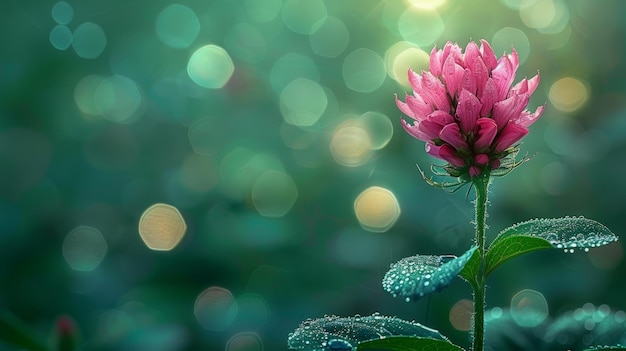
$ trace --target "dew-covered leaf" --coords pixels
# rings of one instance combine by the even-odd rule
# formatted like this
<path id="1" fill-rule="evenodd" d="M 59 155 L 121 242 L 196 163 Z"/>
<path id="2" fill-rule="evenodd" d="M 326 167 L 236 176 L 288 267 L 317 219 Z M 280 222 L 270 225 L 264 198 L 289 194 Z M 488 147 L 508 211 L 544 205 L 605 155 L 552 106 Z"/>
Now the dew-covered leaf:
<path id="1" fill-rule="evenodd" d="M 621 346 L 596 346 L 598 347 L 589 348 L 582 351 L 596 351 L 600 350 L 607 351 L 605 350 L 620 351 L 626 351 L 626 348 Z"/>
<path id="2" fill-rule="evenodd" d="M 562 249 L 568 252 L 572 252 L 576 249 L 582 249 L 587 251 L 591 248 L 607 245 L 618 240 L 618 237 L 602 224 L 593 220 L 580 216 L 578 217 L 568 217 L 549 219 L 535 219 L 519 223 L 502 231 L 494 241 L 491 246 L 495 244 L 500 240 L 513 235 L 521 235 L 541 238 L 546 240 L 555 248 Z"/>
<path id="3" fill-rule="evenodd" d="M 394 317 L 383 316 L 376 313 L 370 316 L 341 317 L 335 316 L 328 316 L 317 319 L 310 319 L 303 322 L 294 332 L 289 335 L 288 344 L 290 350 L 315 351 L 322 351 L 355 350 L 360 343 L 392 336 L 408 336 L 442 340 L 448 342 L 446 338 L 437 331 L 415 322 L 410 322 Z"/>
<path id="4" fill-rule="evenodd" d="M 463 268 L 459 274 L 462 278 L 466 280 L 475 290 L 478 288 L 478 281 L 480 273 L 480 254 L 478 250 L 474 250 L 474 251 L 470 258 Z"/>
<path id="5" fill-rule="evenodd" d="M 382 339 L 370 341 L 359 344 L 357 351 L 366 350 L 375 350 L 398 351 L 413 351 L 417 350 L 440 351 L 462 351 L 462 348 L 447 341 L 420 337 L 390 337 Z"/>
<path id="6" fill-rule="evenodd" d="M 486 254 L 485 261 L 485 277 L 489 275 L 493 270 L 506 261 L 514 257 L 527 253 L 535 251 L 553 248 L 552 244 L 545 239 L 537 237 L 522 235 L 513 235 L 511 236 L 503 237 L 492 244 Z"/>
<path id="7" fill-rule="evenodd" d="M 395 297 L 400 296 L 404 298 L 408 302 L 412 300 L 416 300 L 435 291 L 438 291 L 450 284 L 453 279 L 459 274 L 476 250 L 476 246 L 469 249 L 469 250 L 459 257 L 451 255 L 418 255 L 405 258 L 391 265 L 390 269 L 386 274 L 382 283 L 384 289 Z"/>
<path id="8" fill-rule="evenodd" d="M 617 241 L 618 237 L 605 226 L 595 221 L 581 217 L 564 217 L 552 219 L 536 219 L 516 224 L 502 231 L 490 246 L 486 254 L 485 263 L 485 276 L 507 260 L 520 255 L 534 251 L 553 248 L 562 249 L 566 252 L 573 253 L 575 249 L 581 249 L 587 251 L 591 248 L 602 246 Z"/>

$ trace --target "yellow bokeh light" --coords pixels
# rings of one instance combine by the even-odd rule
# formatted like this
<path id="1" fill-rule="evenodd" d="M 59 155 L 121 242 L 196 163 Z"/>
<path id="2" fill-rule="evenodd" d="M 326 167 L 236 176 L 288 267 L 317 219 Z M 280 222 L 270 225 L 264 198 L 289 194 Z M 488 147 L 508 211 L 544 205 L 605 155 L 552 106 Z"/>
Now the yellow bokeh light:
<path id="1" fill-rule="evenodd" d="M 367 132 L 357 120 L 353 119 L 349 119 L 341 124 L 334 130 L 330 143 L 330 151 L 336 162 L 342 165 L 354 167 L 359 166 L 366 162 L 370 158 L 371 154 L 372 145 L 370 137 Z"/>
<path id="2" fill-rule="evenodd" d="M 586 85 L 581 81 L 572 77 L 565 77 L 555 82 L 550 88 L 549 97 L 551 103 L 558 109 L 565 112 L 571 112 L 576 110 L 583 106 L 588 99 L 589 95 Z"/>
<path id="3" fill-rule="evenodd" d="M 472 324 L 473 306 L 473 302 L 467 299 L 463 299 L 455 303 L 451 309 L 449 313 L 449 320 L 452 325 L 456 330 L 463 331 L 467 331 L 471 330 Z"/>
<path id="4" fill-rule="evenodd" d="M 168 251 L 176 247 L 183 237 L 187 228 L 185 221 L 178 209 L 170 205 L 161 203 L 157 203 L 145 210 L 140 219 L 139 224 L 139 233 L 142 239 L 148 248 L 158 251 Z"/>
<path id="5" fill-rule="evenodd" d="M 385 232 L 392 227 L 400 216 L 401 210 L 398 202 L 395 196 L 390 190 L 377 186 L 372 186 L 361 193 L 356 199 L 354 203 L 354 210 L 357 218 L 361 226 L 366 230 L 373 232 Z"/>
<path id="6" fill-rule="evenodd" d="M 408 0 L 408 1 L 413 7 L 421 9 L 435 9 L 440 7 L 444 5 L 447 1 L 448 0 Z"/>
<path id="7" fill-rule="evenodd" d="M 409 68 L 417 72 L 428 69 L 430 57 L 428 53 L 411 43 L 402 41 L 395 44 L 386 51 L 385 58 L 385 62 L 388 75 L 393 79 L 404 86 L 409 87 L 408 76 L 407 72 Z"/>

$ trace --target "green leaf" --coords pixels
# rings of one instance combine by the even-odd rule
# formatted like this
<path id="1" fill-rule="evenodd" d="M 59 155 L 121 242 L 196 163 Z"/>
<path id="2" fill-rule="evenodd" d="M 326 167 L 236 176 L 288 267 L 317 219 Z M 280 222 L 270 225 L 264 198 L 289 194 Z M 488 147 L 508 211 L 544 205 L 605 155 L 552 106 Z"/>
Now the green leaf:
<path id="1" fill-rule="evenodd" d="M 405 258 L 391 265 L 390 269 L 386 274 L 382 283 L 384 289 L 395 297 L 399 296 L 404 297 L 407 302 L 418 299 L 433 292 L 438 291 L 450 284 L 453 279 L 459 274 L 476 250 L 476 247 L 472 247 L 462 255 L 458 257 L 451 255 L 418 255 Z"/>
<path id="2" fill-rule="evenodd" d="M 572 253 L 576 249 L 587 251 L 591 248 L 602 246 L 617 241 L 618 237 L 605 226 L 595 221 L 581 217 L 565 217 L 550 219 L 535 219 L 520 223 L 503 230 L 493 242 L 486 253 L 485 262 L 485 277 L 501 264 L 514 257 L 530 252 L 552 248 L 562 249 L 566 252 Z"/>
<path id="3" fill-rule="evenodd" d="M 542 238 L 522 235 L 514 235 L 501 238 L 492 244 L 486 254 L 485 261 L 485 278 L 496 268 L 503 263 L 512 258 L 523 254 L 535 251 L 547 249 L 552 249 L 553 247 L 548 241 Z"/>
<path id="4" fill-rule="evenodd" d="M 390 337 L 383 339 L 370 341 L 359 344 L 356 351 L 367 350 L 403 351 L 462 351 L 462 348 L 447 341 L 427 338 L 415 337 Z"/>
<path id="5" fill-rule="evenodd" d="M 21 349 L 25 349 L 35 351 L 46 351 L 47 347 L 42 342 L 35 338 L 23 323 L 10 313 L 4 311 L 0 311 L 0 340 L 17 347 Z"/>
<path id="6" fill-rule="evenodd" d="M 472 255 L 459 274 L 459 276 L 465 280 L 476 290 L 478 287 L 478 281 L 480 273 L 480 253 L 476 249 Z"/>
<path id="7" fill-rule="evenodd" d="M 406 336 L 445 340 L 447 342 L 446 338 L 436 330 L 424 326 L 418 323 L 406 321 L 395 317 L 383 316 L 375 312 L 372 316 L 339 317 L 335 316 L 328 316 L 317 319 L 309 319 L 301 323 L 299 327 L 288 337 L 289 350 L 315 351 L 324 350 L 353 350 L 359 343 L 395 336 Z"/>

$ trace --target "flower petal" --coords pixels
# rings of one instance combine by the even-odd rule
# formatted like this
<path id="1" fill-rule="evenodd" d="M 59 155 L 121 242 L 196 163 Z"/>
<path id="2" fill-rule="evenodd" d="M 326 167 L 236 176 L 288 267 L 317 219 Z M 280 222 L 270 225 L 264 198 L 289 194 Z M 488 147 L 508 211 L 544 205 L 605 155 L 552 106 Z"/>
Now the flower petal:
<path id="1" fill-rule="evenodd" d="M 474 150 L 480 152 L 484 150 L 489 148 L 493 142 L 497 134 L 498 130 L 496 122 L 490 118 L 480 118 L 476 121 L 476 125 L 475 132 L 476 138 L 474 142 Z"/>
<path id="2" fill-rule="evenodd" d="M 430 140 L 427 135 L 426 135 L 420 130 L 419 125 L 418 123 L 412 124 L 410 124 L 403 119 L 401 119 L 401 121 L 402 125 L 406 132 L 415 138 L 416 138 L 423 141 L 430 141 Z"/>
<path id="3" fill-rule="evenodd" d="M 454 166 L 458 167 L 462 167 L 466 164 L 464 159 L 457 154 L 455 149 L 449 145 L 445 144 L 439 148 L 438 153 L 440 158 L 448 162 Z"/>
<path id="4" fill-rule="evenodd" d="M 439 138 L 452 146 L 457 150 L 462 149 L 468 149 L 467 142 L 463 138 L 460 131 L 458 124 L 454 123 L 450 123 L 442 128 L 440 133 Z"/>
<path id="5" fill-rule="evenodd" d="M 460 89 L 463 79 L 464 70 L 461 66 L 457 64 L 452 56 L 449 56 L 444 63 L 442 75 L 445 82 L 448 93 L 452 98 L 456 97 Z"/>
<path id="6" fill-rule="evenodd" d="M 475 61 L 480 58 L 480 51 L 478 46 L 475 42 L 471 41 L 467 44 L 467 45 L 465 49 L 464 59 L 464 63 L 465 63 L 464 67 L 472 69 L 474 66 Z"/>
<path id="7" fill-rule="evenodd" d="M 480 116 L 485 117 L 492 113 L 492 109 L 497 97 L 497 89 L 495 84 L 492 78 L 488 78 L 485 85 L 481 99 L 482 107 L 481 106 Z"/>
<path id="8" fill-rule="evenodd" d="M 503 128 L 507 122 L 512 120 L 515 121 L 519 120 L 521 113 L 527 105 L 529 98 L 528 94 L 522 94 L 520 95 L 514 95 L 506 99 L 507 100 L 500 101 L 494 104 L 493 113 L 492 117 L 495 121 L 499 129 Z"/>
<path id="9" fill-rule="evenodd" d="M 433 108 L 429 105 L 419 96 L 407 95 L 406 102 L 408 106 L 414 114 L 414 119 L 418 120 L 422 120 L 426 118 L 429 114 L 433 112 Z"/>
<path id="10" fill-rule="evenodd" d="M 482 96 L 484 91 L 485 85 L 489 77 L 489 72 L 485 64 L 480 57 L 474 63 L 472 71 L 476 86 L 477 87 L 476 92 L 477 97 L 482 100 Z"/>
<path id="11" fill-rule="evenodd" d="M 497 65 L 497 59 L 495 54 L 489 43 L 485 40 L 481 38 L 481 45 L 480 50 L 482 58 L 488 70 L 493 70 Z"/>
<path id="12" fill-rule="evenodd" d="M 414 119 L 416 119 L 415 115 L 411 108 L 406 103 L 399 100 L 397 94 L 395 96 L 396 100 L 396 104 L 399 109 L 406 115 Z M 404 98 L 408 97 L 408 95 Z"/>
<path id="13" fill-rule="evenodd" d="M 436 76 L 437 76 L 441 75 L 443 67 L 442 50 L 437 50 L 436 45 L 431 51 L 430 55 L 429 64 L 429 69 L 432 74 Z"/>
<path id="14" fill-rule="evenodd" d="M 496 140 L 494 148 L 498 153 L 503 151 L 523 138 L 529 132 L 527 128 L 514 123 L 508 123 L 502 130 Z"/>
<path id="15" fill-rule="evenodd" d="M 450 103 L 446 91 L 445 87 L 441 81 L 437 78 L 433 76 L 430 72 L 424 72 L 422 79 L 422 91 L 421 95 L 425 102 L 429 103 L 437 109 L 448 112 L 450 109 Z"/>
<path id="16" fill-rule="evenodd" d="M 459 100 L 456 112 L 456 116 L 458 117 L 460 124 L 461 130 L 465 133 L 472 131 L 477 119 L 479 118 L 482 105 L 476 96 L 466 90 L 462 90 L 459 96 Z"/>
<path id="17" fill-rule="evenodd" d="M 522 112 L 518 120 L 514 121 L 521 126 L 526 127 L 528 127 L 534 123 L 542 114 L 545 108 L 543 105 L 538 107 L 534 113 L 530 113 L 530 112 L 526 110 Z"/>
<path id="18" fill-rule="evenodd" d="M 437 110 L 428 116 L 425 120 L 421 121 L 420 125 L 420 129 L 424 135 L 428 136 L 428 140 L 433 140 L 439 138 L 439 136 L 443 127 L 451 123 L 454 123 L 454 118 L 448 113 L 443 111 Z"/>
<path id="19" fill-rule="evenodd" d="M 538 74 L 528 80 L 528 94 L 531 95 L 533 94 L 539 84 L 540 80 L 540 75 Z"/>
<path id="20" fill-rule="evenodd" d="M 475 95 L 476 93 L 476 87 L 477 89 L 475 78 L 471 70 L 467 68 L 466 68 L 464 72 L 462 89 L 466 90 Z"/>
<path id="21" fill-rule="evenodd" d="M 496 85 L 498 93 L 498 99 L 501 100 L 505 99 L 507 97 L 508 91 L 514 78 L 517 67 L 514 64 L 511 59 L 511 55 L 504 55 L 498 60 L 498 64 L 492 72 L 492 77 Z"/>

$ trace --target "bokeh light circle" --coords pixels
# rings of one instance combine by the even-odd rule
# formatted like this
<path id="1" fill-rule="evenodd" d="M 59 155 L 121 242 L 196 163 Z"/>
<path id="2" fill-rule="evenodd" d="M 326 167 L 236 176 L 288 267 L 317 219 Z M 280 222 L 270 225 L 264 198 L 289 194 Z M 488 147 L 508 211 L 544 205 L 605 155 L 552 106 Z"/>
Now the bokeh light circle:
<path id="1" fill-rule="evenodd" d="M 361 192 L 354 202 L 354 210 L 357 218 L 361 226 L 366 230 L 373 232 L 385 232 L 392 227 L 400 216 L 401 210 L 398 202 L 395 196 L 390 190 L 377 186 L 373 186 Z"/>
<path id="2" fill-rule="evenodd" d="M 413 7 L 421 9 L 435 9 L 440 7 L 444 5 L 447 1 L 448 0 L 409 0 L 409 2 Z"/>
<path id="3" fill-rule="evenodd" d="M 566 112 L 571 112 L 576 110 L 583 106 L 589 97 L 586 85 L 581 81 L 572 77 L 565 77 L 554 82 L 550 88 L 549 97 L 550 102 L 559 110 Z"/>
<path id="4" fill-rule="evenodd" d="M 77 271 L 93 271 L 98 267 L 106 255 L 108 247 L 106 241 L 98 229 L 88 226 L 79 226 L 71 231 L 65 238 L 62 248 L 62 252 L 65 259 L 70 268 Z"/>
<path id="5" fill-rule="evenodd" d="M 282 0 L 246 0 L 244 4 L 246 11 L 248 15 L 253 21 L 262 23 L 269 22 L 275 19 L 279 14 L 282 7 Z"/>
<path id="6" fill-rule="evenodd" d="M 371 92 L 379 88 L 385 80 L 386 74 L 384 62 L 380 56 L 372 50 L 364 48 L 360 48 L 350 53 L 345 59 L 343 63 L 343 77 L 346 84 L 350 89 L 364 93 Z"/>
<path id="7" fill-rule="evenodd" d="M 149 249 L 160 251 L 169 251 L 176 247 L 182 239 L 186 231 L 187 227 L 184 219 L 176 207 L 162 203 L 156 203 L 144 211 L 139 221 L 138 230 L 141 238 Z"/>
<path id="8" fill-rule="evenodd" d="M 194 307 L 194 315 L 201 326 L 205 329 L 211 331 L 224 331 L 231 325 L 238 313 L 238 305 L 232 294 L 229 290 L 222 287 L 213 286 L 206 289 L 197 297 Z"/>
<path id="9" fill-rule="evenodd" d="M 280 94 L 283 89 L 297 78 L 303 78 L 318 82 L 320 78 L 320 73 L 314 61 L 307 56 L 294 53 L 288 53 L 281 57 L 275 62 L 270 70 L 270 76 L 269 78 L 273 91 Z"/>
<path id="10" fill-rule="evenodd" d="M 90 115 L 99 115 L 100 112 L 95 103 L 95 92 L 99 85 L 106 78 L 98 75 L 89 75 L 80 80 L 77 84 L 74 91 L 74 99 L 79 109 L 84 113 Z"/>
<path id="11" fill-rule="evenodd" d="M 120 123 L 127 123 L 133 121 L 139 115 L 137 113 L 142 105 L 142 95 L 138 87 L 133 80 L 121 75 L 114 75 L 104 79 L 99 83 L 94 92 L 94 105 L 99 114 L 112 121 Z"/>
<path id="12" fill-rule="evenodd" d="M 316 123 L 322 115 L 326 109 L 328 101 L 325 91 L 317 82 L 303 78 L 298 78 L 293 81 L 284 88 L 280 95 L 280 110 L 285 121 L 290 124 L 298 126 L 310 126 Z"/>
<path id="13" fill-rule="evenodd" d="M 103 29 L 97 24 L 90 22 L 85 22 L 76 28 L 73 33 L 73 37 L 72 46 L 77 55 L 82 58 L 89 59 L 94 59 L 100 56 L 106 47 L 107 43 L 107 38 Z"/>
<path id="14" fill-rule="evenodd" d="M 238 307 L 238 312 L 237 319 L 240 324 L 256 328 L 266 325 L 269 321 L 271 316 L 271 311 L 269 305 L 263 296 L 253 293 L 248 293 L 240 295 L 236 300 Z"/>
<path id="15" fill-rule="evenodd" d="M 310 46 L 315 54 L 325 57 L 336 57 L 343 53 L 349 43 L 350 37 L 347 26 L 339 18 L 333 17 L 327 17 L 320 27 L 313 33 L 309 37 Z"/>
<path id="16" fill-rule="evenodd" d="M 228 53 L 221 47 L 214 45 L 206 45 L 196 50 L 192 55 L 189 60 L 187 68 L 187 72 L 190 78 L 198 85 L 206 88 L 217 89 L 222 88 L 230 79 L 234 71 L 234 65 Z"/>
<path id="17" fill-rule="evenodd" d="M 330 142 L 330 150 L 332 155 L 336 162 L 344 166 L 355 167 L 363 164 L 368 161 L 371 155 L 372 145 L 371 139 L 367 131 L 359 121 L 355 119 L 350 119 L 340 124 L 333 132 Z"/>
<path id="18" fill-rule="evenodd" d="M 534 327 L 542 323 L 548 317 L 548 305 L 544 295 L 537 291 L 528 289 L 524 289 L 515 294 L 511 300 L 510 312 L 512 317 L 517 324 L 523 327 Z"/>
<path id="19" fill-rule="evenodd" d="M 72 20 L 74 16 L 74 11 L 72 6 L 68 3 L 64 1 L 58 1 L 52 8 L 51 14 L 56 23 L 61 25 L 65 25 L 69 24 Z"/>
<path id="20" fill-rule="evenodd" d="M 426 52 L 414 44 L 403 41 L 395 44 L 388 49 L 385 54 L 385 64 L 388 75 L 396 81 L 406 87 L 410 86 L 407 73 L 409 68 L 416 72 L 420 72 L 422 70 L 427 70 L 429 67 L 430 55 Z"/>
<path id="21" fill-rule="evenodd" d="M 491 44 L 494 51 L 498 56 L 504 53 L 510 54 L 512 51 L 513 46 L 518 53 L 520 66 L 526 61 L 530 54 L 530 42 L 527 35 L 522 31 L 516 28 L 510 27 L 504 27 L 494 34 Z"/>
<path id="22" fill-rule="evenodd" d="M 451 324 L 456 330 L 463 331 L 470 331 L 472 327 L 472 318 L 474 309 L 472 301 L 467 299 L 461 299 L 453 305 L 449 313 L 449 320 Z"/>
<path id="23" fill-rule="evenodd" d="M 226 344 L 226 351 L 264 351 L 262 340 L 258 334 L 254 332 L 241 332 L 236 334 L 229 339 Z"/>
<path id="24" fill-rule="evenodd" d="M 68 49 L 71 45 L 73 40 L 73 36 L 70 29 L 64 25 L 56 25 L 51 31 L 49 37 L 50 42 L 56 49 L 60 50 L 64 50 Z"/>
<path id="25" fill-rule="evenodd" d="M 359 117 L 358 121 L 367 132 L 371 143 L 370 148 L 376 150 L 381 149 L 387 145 L 393 136 L 393 124 L 386 115 L 377 112 L 369 111 Z"/>
<path id="26" fill-rule="evenodd" d="M 415 43 L 417 45 L 424 47 L 430 46 L 437 41 L 442 34 L 445 28 L 445 25 L 438 12 L 434 10 L 430 10 L 411 8 L 407 8 L 401 15 L 397 23 L 398 29 L 401 35 L 406 41 Z"/>
<path id="27" fill-rule="evenodd" d="M 162 10 L 157 17 L 155 27 L 157 37 L 166 45 L 173 48 L 187 48 L 195 41 L 200 31 L 200 22 L 194 11 L 189 7 L 179 4 L 171 4 Z"/>
<path id="28" fill-rule="evenodd" d="M 269 171 L 262 174 L 255 182 L 253 186 L 251 196 L 252 202 L 259 213 L 264 216 L 269 217 L 281 217 L 288 213 L 298 197 L 298 190 L 291 176 L 285 173 L 276 171 Z"/>
<path id="29" fill-rule="evenodd" d="M 327 14 L 326 6 L 322 0 L 308 0 L 304 1 L 300 0 L 286 0 L 283 6 L 282 17 L 283 21 L 288 28 L 297 33 L 306 35 L 311 34 L 316 31 L 326 18 Z"/>

